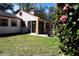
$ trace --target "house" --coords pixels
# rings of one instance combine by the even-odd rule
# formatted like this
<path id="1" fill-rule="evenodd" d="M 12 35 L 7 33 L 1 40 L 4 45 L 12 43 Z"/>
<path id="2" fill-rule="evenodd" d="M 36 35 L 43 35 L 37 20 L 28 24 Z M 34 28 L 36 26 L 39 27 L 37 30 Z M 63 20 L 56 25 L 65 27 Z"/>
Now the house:
<path id="1" fill-rule="evenodd" d="M 42 34 L 46 33 L 50 30 L 52 29 L 52 22 L 50 20 L 46 20 L 42 19 L 39 17 L 35 16 L 33 11 L 31 11 L 28 13 L 24 11 L 20 10 L 21 11 L 17 11 L 19 12 L 15 15 L 10 13 L 4 12 L 0 12 L 0 34 L 4 34 L 15 33 L 31 33 Z"/>
<path id="2" fill-rule="evenodd" d="M 24 27 L 23 25 L 22 28 L 22 32 L 27 32 L 39 34 L 43 34 L 48 32 L 48 31 L 52 29 L 52 21 L 50 20 L 46 20 L 42 19 L 39 17 L 34 15 L 34 10 L 32 10 L 28 13 L 22 10 L 21 10 L 15 15 L 18 17 L 22 19 L 24 21 L 21 23 L 25 23 Z"/>
<path id="3" fill-rule="evenodd" d="M 0 34 L 4 34 L 15 33 L 19 33 L 21 30 L 21 19 L 17 17 L 13 14 L 9 13 L 5 11 L 1 12 L 3 11 L 0 11 Z"/>

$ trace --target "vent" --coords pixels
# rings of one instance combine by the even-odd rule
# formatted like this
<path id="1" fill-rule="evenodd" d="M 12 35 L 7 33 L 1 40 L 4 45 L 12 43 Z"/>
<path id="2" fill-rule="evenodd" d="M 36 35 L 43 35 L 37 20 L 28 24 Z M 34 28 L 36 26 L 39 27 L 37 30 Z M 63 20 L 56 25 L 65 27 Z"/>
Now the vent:
<path id="1" fill-rule="evenodd" d="M 22 12 L 20 12 L 19 15 L 22 16 Z"/>

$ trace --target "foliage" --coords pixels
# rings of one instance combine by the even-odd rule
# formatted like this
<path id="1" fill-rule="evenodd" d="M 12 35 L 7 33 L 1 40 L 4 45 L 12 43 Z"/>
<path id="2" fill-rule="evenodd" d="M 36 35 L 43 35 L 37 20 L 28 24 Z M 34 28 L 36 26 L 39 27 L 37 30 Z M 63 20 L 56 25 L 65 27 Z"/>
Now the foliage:
<path id="1" fill-rule="evenodd" d="M 65 55 L 77 55 L 75 56 L 79 55 L 79 16 L 78 18 L 79 14 L 79 5 L 77 4 L 69 4 L 69 8 L 70 7 L 68 11 L 64 11 L 61 7 L 62 10 L 62 16 L 63 14 L 67 16 L 68 16 L 68 22 L 65 24 L 61 24 L 59 21 L 58 25 L 59 23 L 59 34 L 60 32 L 59 36 L 60 40 L 61 38 L 60 43 L 61 41 L 61 46 L 60 47 L 62 51 L 63 51 Z M 64 5 L 63 8 L 65 5 L 64 3 Z M 61 4 L 59 5 L 61 6 Z"/>
<path id="2" fill-rule="evenodd" d="M 46 6 L 45 8 L 42 4 L 37 7 L 36 5 L 35 11 L 35 15 L 43 19 L 47 19 L 46 10 Z"/>
<path id="3" fill-rule="evenodd" d="M 0 6 L 0 10 L 4 11 L 8 9 L 14 12 L 13 9 L 13 4 L 9 3 L 1 3 Z"/>
<path id="4" fill-rule="evenodd" d="M 61 13 L 60 12 L 60 8 L 59 10 L 57 6 L 55 7 L 49 7 L 49 12 L 48 16 L 51 21 L 52 19 L 53 25 L 53 29 L 52 30 L 53 36 L 58 34 L 58 22 L 57 22 Z"/>
<path id="5" fill-rule="evenodd" d="M 43 19 L 46 19 L 47 15 L 46 14 L 46 10 L 45 6 L 44 8 L 42 4 L 30 3 L 19 3 L 18 5 L 21 7 L 19 8 L 27 12 L 29 12 L 30 10 L 34 10 L 35 13 L 34 14 L 39 17 Z"/>
<path id="6" fill-rule="evenodd" d="M 17 4 L 21 7 L 19 8 L 25 11 L 28 12 L 32 9 L 34 9 L 34 4 L 32 3 L 21 3 Z"/>
<path id="7" fill-rule="evenodd" d="M 48 19 L 52 20 L 53 21 L 57 20 L 56 19 L 56 8 L 54 7 L 49 7 Z"/>

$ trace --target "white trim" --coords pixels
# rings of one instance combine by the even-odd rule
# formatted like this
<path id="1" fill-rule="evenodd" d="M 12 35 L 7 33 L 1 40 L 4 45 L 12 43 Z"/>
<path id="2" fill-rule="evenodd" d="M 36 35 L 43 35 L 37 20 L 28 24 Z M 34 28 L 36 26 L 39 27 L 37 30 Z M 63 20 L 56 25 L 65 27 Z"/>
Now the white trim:
<path id="1" fill-rule="evenodd" d="M 32 20 L 31 22 L 31 34 L 32 32 Z"/>
<path id="2" fill-rule="evenodd" d="M 11 19 L 8 19 L 8 27 L 11 27 Z"/>

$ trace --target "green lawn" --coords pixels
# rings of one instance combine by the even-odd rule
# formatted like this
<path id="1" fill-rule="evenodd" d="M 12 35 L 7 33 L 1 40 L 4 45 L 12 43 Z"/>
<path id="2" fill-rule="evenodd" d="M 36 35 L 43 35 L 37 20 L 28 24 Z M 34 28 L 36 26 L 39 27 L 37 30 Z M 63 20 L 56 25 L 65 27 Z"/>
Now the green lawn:
<path id="1" fill-rule="evenodd" d="M 53 56 L 57 55 L 61 55 L 61 53 L 59 53 L 60 51 L 59 47 L 60 43 L 58 38 L 56 36 L 54 37 L 44 37 L 34 36 L 23 34 L 24 35 L 19 35 L 7 37 L 0 37 L 0 55 L 2 55 L 11 56 L 9 55 L 14 56 L 20 55 L 18 56 L 22 55 L 20 56 L 29 56 L 27 55 L 31 56 L 35 55 L 34 56 L 40 55 L 38 56 L 52 56 L 53 54 Z"/>

